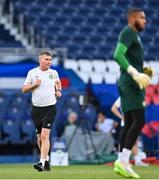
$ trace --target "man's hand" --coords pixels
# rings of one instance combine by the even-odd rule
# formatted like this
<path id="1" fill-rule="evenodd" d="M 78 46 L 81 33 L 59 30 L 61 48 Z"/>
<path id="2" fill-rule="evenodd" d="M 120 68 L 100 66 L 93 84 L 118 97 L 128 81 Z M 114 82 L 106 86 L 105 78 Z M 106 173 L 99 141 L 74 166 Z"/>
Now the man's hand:
<path id="1" fill-rule="evenodd" d="M 62 94 L 60 90 L 58 90 L 55 92 L 55 96 L 59 98 L 60 96 L 61 98 Z"/>
<path id="2" fill-rule="evenodd" d="M 148 67 L 144 67 L 143 71 L 145 75 L 146 73 L 151 79 L 154 74 L 154 72 L 152 68 Z"/>
<path id="3" fill-rule="evenodd" d="M 133 66 L 129 65 L 127 71 L 129 73 L 139 86 L 140 89 L 145 89 L 150 83 L 150 77 L 146 74 L 138 72 Z"/>
<path id="4" fill-rule="evenodd" d="M 37 87 L 41 84 L 41 80 L 39 79 L 37 79 L 34 84 L 35 86 L 36 87 Z"/>
<path id="5" fill-rule="evenodd" d="M 22 91 L 24 93 L 26 93 L 32 91 L 38 87 L 39 87 L 40 83 L 41 85 L 41 80 L 38 79 L 34 82 L 36 83 L 30 84 L 23 86 Z"/>

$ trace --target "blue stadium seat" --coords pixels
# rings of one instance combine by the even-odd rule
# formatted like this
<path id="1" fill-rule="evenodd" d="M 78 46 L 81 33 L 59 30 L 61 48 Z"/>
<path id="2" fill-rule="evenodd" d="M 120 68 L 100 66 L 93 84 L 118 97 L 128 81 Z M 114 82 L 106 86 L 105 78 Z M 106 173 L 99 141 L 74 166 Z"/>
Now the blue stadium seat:
<path id="1" fill-rule="evenodd" d="M 113 84 L 94 84 L 93 86 L 92 84 L 92 89 L 93 93 L 101 103 L 102 106 L 111 106 L 115 100 L 119 96 L 117 86 Z"/>
<path id="2" fill-rule="evenodd" d="M 88 17 L 87 18 L 91 16 L 92 12 L 91 7 L 85 4 L 85 5 L 80 7 L 77 11 L 76 16 L 80 16 L 84 18 L 84 17 Z"/>
<path id="3" fill-rule="evenodd" d="M 12 119 L 16 121 L 20 121 L 18 120 L 22 117 L 23 113 L 23 109 L 25 109 L 23 107 L 13 106 L 8 106 L 8 110 L 5 116 L 6 119 Z"/>
<path id="4" fill-rule="evenodd" d="M 99 8 L 95 8 L 93 13 L 94 13 L 95 16 L 98 17 L 104 16 L 108 14 L 107 9 L 103 7 L 97 7 Z"/>
<path id="5" fill-rule="evenodd" d="M 62 48 L 64 45 L 70 44 L 71 38 L 69 35 L 61 35 L 57 38 L 56 42 L 60 44 L 61 44 Z"/>
<path id="6" fill-rule="evenodd" d="M 47 42 L 49 47 L 54 47 L 61 46 L 68 48 L 69 52 L 69 58 L 76 58 L 81 59 L 85 57 L 90 58 L 112 58 L 111 53 L 107 51 L 104 54 L 104 50 L 100 50 L 105 43 L 105 49 L 109 49 L 110 43 L 113 49 L 115 45 L 120 31 L 123 27 L 127 25 L 126 14 L 130 7 L 139 7 L 144 9 L 149 21 L 148 30 L 142 35 L 147 36 L 143 41 L 146 46 L 145 52 L 146 56 L 145 59 L 152 57 L 157 58 L 158 56 L 159 47 L 157 45 L 157 48 L 152 50 L 156 55 L 150 52 L 152 44 L 155 40 L 155 36 L 151 36 L 152 33 L 157 34 L 157 30 L 159 22 L 157 18 L 158 17 L 157 2 L 156 0 L 150 0 L 152 1 L 144 0 L 139 1 L 137 0 L 120 0 L 116 1 L 112 0 L 62 0 L 64 1 L 54 0 L 44 1 L 40 0 L 34 1 L 28 0 L 23 0 L 19 1 L 12 1 L 15 5 L 16 12 L 23 12 L 25 15 L 26 22 L 30 24 L 34 24 L 37 28 L 37 33 L 46 37 Z M 75 47 L 78 42 L 79 46 L 76 51 L 69 49 L 69 43 L 67 43 L 67 39 L 63 44 L 63 42 L 55 41 L 62 35 L 68 35 L 71 34 L 71 44 L 75 44 Z M 98 48 L 94 55 L 90 50 L 90 54 L 87 55 L 84 51 L 83 46 L 87 45 L 91 45 L 92 41 L 89 39 L 94 39 L 96 38 L 96 45 Z M 103 41 L 97 40 L 97 37 L 101 37 L 104 39 Z M 153 38 L 148 44 L 148 36 Z M 48 29 L 43 25 L 47 24 Z M 61 30 L 58 30 L 58 27 L 61 27 Z M 111 40 L 106 42 L 105 39 Z M 13 45 L 14 46 L 20 46 L 17 44 Z M 50 37 L 54 34 L 53 38 Z M 0 41 L 0 47 L 2 45 Z"/>
<path id="7" fill-rule="evenodd" d="M 2 132 L 4 136 L 3 140 L 6 142 L 14 144 L 21 144 L 24 142 L 21 140 L 20 131 L 19 124 L 11 120 L 5 120 L 7 121 L 3 121 L 2 128 Z"/>
<path id="8" fill-rule="evenodd" d="M 148 6 L 148 1 L 144 0 L 139 0 L 141 1 L 135 0 L 132 1 L 134 6 L 141 8 L 144 6 L 142 5 L 147 6 Z"/>
<path id="9" fill-rule="evenodd" d="M 78 26 L 65 26 L 65 29 L 64 27 L 62 31 L 63 33 L 63 34 L 71 36 L 69 35 L 71 34 L 72 36 L 76 36 L 74 35 L 80 32 L 79 31 L 77 27 Z"/>
<path id="10" fill-rule="evenodd" d="M 22 137 L 22 139 L 24 142 L 33 144 L 35 141 L 35 127 L 33 123 L 32 119 L 26 119 L 20 122 L 20 126 Z"/>
<path id="11" fill-rule="evenodd" d="M 96 120 L 97 116 L 96 109 L 95 108 L 92 104 L 88 104 L 88 105 L 84 112 L 85 112 L 85 118 L 87 119 L 85 119 L 87 122 L 90 129 L 91 130 L 95 130 L 95 125 L 97 118 Z"/>
<path id="12" fill-rule="evenodd" d="M 96 46 L 96 44 L 100 44 L 100 46 L 103 42 L 103 38 L 98 36 L 93 36 L 95 37 L 92 36 L 89 40 L 89 44 Z"/>

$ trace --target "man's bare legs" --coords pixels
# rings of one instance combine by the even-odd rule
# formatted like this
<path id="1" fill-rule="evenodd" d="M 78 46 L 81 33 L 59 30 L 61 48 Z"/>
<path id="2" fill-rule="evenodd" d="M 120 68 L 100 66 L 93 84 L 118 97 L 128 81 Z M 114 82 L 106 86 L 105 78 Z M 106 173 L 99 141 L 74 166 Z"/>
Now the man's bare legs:
<path id="1" fill-rule="evenodd" d="M 40 161 L 43 165 L 44 166 L 45 161 L 49 161 L 49 157 L 48 155 L 50 147 L 50 142 L 49 137 L 50 133 L 50 129 L 42 128 L 41 134 L 37 134 L 37 142 L 40 152 Z"/>

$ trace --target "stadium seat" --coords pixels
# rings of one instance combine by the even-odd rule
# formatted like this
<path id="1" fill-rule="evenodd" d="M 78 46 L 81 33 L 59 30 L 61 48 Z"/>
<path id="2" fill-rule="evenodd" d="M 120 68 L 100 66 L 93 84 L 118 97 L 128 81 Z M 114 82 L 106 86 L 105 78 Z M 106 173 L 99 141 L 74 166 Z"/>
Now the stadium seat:
<path id="1" fill-rule="evenodd" d="M 78 61 L 78 65 L 79 67 L 81 72 L 86 72 L 87 73 L 92 72 L 92 62 L 88 60 L 81 59 Z"/>
<path id="2" fill-rule="evenodd" d="M 149 85 L 146 89 L 146 96 L 148 96 L 152 97 L 154 95 L 156 87 L 155 85 Z"/>
<path id="3" fill-rule="evenodd" d="M 94 60 L 92 61 L 93 67 L 95 71 L 95 73 L 105 73 L 106 71 L 106 62 L 102 60 L 98 59 L 99 60 Z"/>
<path id="4" fill-rule="evenodd" d="M 84 117 L 82 117 L 86 119 L 84 120 L 88 122 L 86 122 L 88 126 L 90 129 L 90 130 L 94 130 L 95 128 L 95 124 L 97 116 L 97 114 L 94 106 L 90 104 L 89 103 L 87 107 L 84 111 Z"/>
<path id="5" fill-rule="evenodd" d="M 22 144 L 23 142 L 21 139 L 20 135 L 20 131 L 19 124 L 9 119 L 5 121 L 3 121 L 2 128 L 2 132 L 4 136 L 3 140 L 6 142 L 14 144 Z"/>
<path id="6" fill-rule="evenodd" d="M 150 67 L 154 70 L 155 74 L 159 75 L 159 62 L 157 61 L 149 61 L 149 63 Z"/>
<path id="7" fill-rule="evenodd" d="M 159 80 L 159 75 L 157 74 L 155 74 L 152 78 L 150 82 L 150 84 L 158 84 Z"/>
<path id="8" fill-rule="evenodd" d="M 103 75 L 102 73 L 97 73 L 99 74 L 92 72 L 90 73 L 89 74 L 90 78 L 92 83 L 95 84 L 99 84 L 103 83 L 104 80 Z"/>
<path id="9" fill-rule="evenodd" d="M 22 139 L 24 142 L 33 144 L 35 141 L 35 129 L 32 119 L 27 119 L 22 121 L 21 120 L 20 126 Z"/>
<path id="10" fill-rule="evenodd" d="M 23 113 L 23 107 L 13 106 L 9 106 L 8 108 L 8 112 L 6 114 L 5 118 L 13 119 L 13 120 L 17 121 L 22 117 Z"/>
<path id="11" fill-rule="evenodd" d="M 67 69 L 71 69 L 75 71 L 77 71 L 79 67 L 78 64 L 79 63 L 75 60 L 71 59 L 66 59 L 64 63 L 65 68 Z"/>
<path id="12" fill-rule="evenodd" d="M 85 58 L 92 59 L 112 59 L 113 55 L 113 49 L 115 46 L 119 33 L 123 27 L 127 24 L 125 16 L 128 8 L 133 6 L 137 6 L 143 8 L 150 22 L 147 26 L 146 31 L 142 33 L 143 44 L 146 44 L 145 53 L 145 59 L 157 59 L 159 51 L 156 38 L 158 24 L 157 15 L 158 11 L 156 9 L 156 0 L 148 1 L 149 0 L 144 0 L 140 2 L 137 0 L 124 1 L 120 0 L 116 1 L 107 0 L 92 0 L 94 1 L 86 0 L 83 1 L 79 0 L 50 1 L 43 1 L 39 0 L 34 2 L 22 0 L 17 2 L 13 1 L 17 14 L 23 12 L 25 15 L 26 22 L 29 24 L 34 24 L 37 28 L 37 33 L 44 35 L 50 47 L 67 47 L 69 51 L 68 58 L 74 58 L 81 59 Z M 71 43 L 78 46 L 76 51 L 72 51 L 71 47 L 69 47 L 68 39 L 63 40 L 60 42 L 55 40 L 62 36 L 68 35 L 71 34 Z M 83 47 L 86 45 L 88 46 L 93 45 L 97 46 L 95 53 L 90 50 L 87 54 Z M 52 32 L 47 30 L 42 24 L 47 24 L 48 29 L 52 29 Z M 59 32 L 57 26 L 62 28 Z M 151 34 L 155 34 L 155 36 L 151 36 Z M 50 37 L 54 35 L 54 39 Z M 51 38 L 53 41 L 50 41 Z"/>
<path id="13" fill-rule="evenodd" d="M 106 72 L 108 73 L 104 74 L 105 83 L 110 84 L 116 84 L 119 76 L 119 73 L 110 72 Z"/>
<path id="14" fill-rule="evenodd" d="M 156 91 L 159 95 L 159 84 L 157 83 L 155 87 L 156 87 Z"/>
<path id="15" fill-rule="evenodd" d="M 109 72 L 112 73 L 110 72 L 118 74 L 120 73 L 120 67 L 117 63 L 117 62 L 111 60 L 108 60 L 107 62 L 106 60 L 106 64 L 108 72 Z"/>
<path id="16" fill-rule="evenodd" d="M 78 70 L 77 72 L 76 70 L 77 75 L 86 83 L 88 83 L 89 79 L 90 79 L 90 75 L 89 74 Z"/>
<path id="17" fill-rule="evenodd" d="M 146 106 L 147 106 L 153 103 L 152 96 L 148 95 L 145 96 L 145 100 Z"/>
<path id="18" fill-rule="evenodd" d="M 154 94 L 152 97 L 153 104 L 155 105 L 159 105 L 159 94 Z"/>

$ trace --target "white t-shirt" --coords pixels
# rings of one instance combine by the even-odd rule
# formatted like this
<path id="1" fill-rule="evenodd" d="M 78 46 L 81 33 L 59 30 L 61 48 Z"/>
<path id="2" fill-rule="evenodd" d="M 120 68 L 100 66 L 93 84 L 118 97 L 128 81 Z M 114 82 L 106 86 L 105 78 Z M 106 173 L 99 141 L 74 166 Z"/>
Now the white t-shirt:
<path id="1" fill-rule="evenodd" d="M 113 129 L 114 124 L 114 120 L 108 118 L 106 119 L 101 123 L 99 123 L 98 128 L 101 132 L 108 133 Z"/>
<path id="2" fill-rule="evenodd" d="M 115 102 L 114 104 L 118 107 L 116 108 L 120 108 L 121 110 L 121 98 L 119 96 L 118 98 Z M 124 124 L 124 120 L 121 120 L 121 125 L 123 128 Z"/>
<path id="3" fill-rule="evenodd" d="M 114 104 L 119 108 L 121 107 L 121 100 L 119 96 L 118 98 L 115 102 Z"/>
<path id="4" fill-rule="evenodd" d="M 55 86 L 54 88 L 55 82 L 60 80 L 58 74 L 56 70 L 48 69 L 47 71 L 43 71 L 38 67 L 29 71 L 27 75 L 26 79 L 24 83 L 24 85 L 28 85 L 34 83 L 37 79 L 41 80 L 41 82 L 40 86 L 33 90 L 32 93 L 32 104 L 35 106 L 40 107 L 44 107 L 48 106 L 53 105 L 56 103 L 55 90 Z"/>

